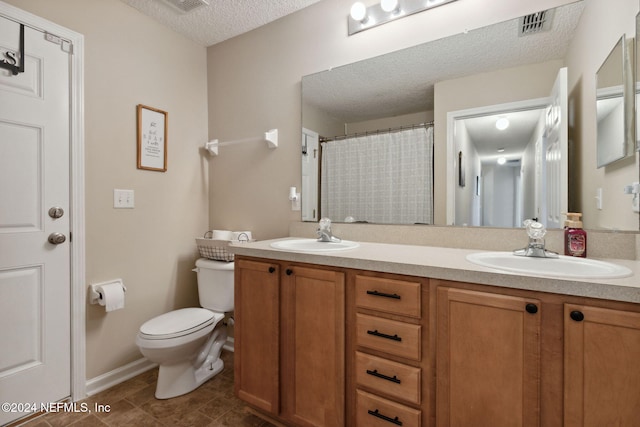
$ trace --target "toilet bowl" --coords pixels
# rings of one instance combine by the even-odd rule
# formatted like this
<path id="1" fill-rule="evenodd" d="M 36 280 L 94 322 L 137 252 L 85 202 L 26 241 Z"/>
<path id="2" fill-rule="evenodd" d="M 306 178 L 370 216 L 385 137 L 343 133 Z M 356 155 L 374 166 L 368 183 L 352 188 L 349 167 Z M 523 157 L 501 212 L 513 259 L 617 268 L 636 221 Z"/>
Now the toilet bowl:
<path id="1" fill-rule="evenodd" d="M 221 350 L 227 339 L 226 325 L 223 321 L 225 313 L 233 310 L 233 263 L 199 259 L 194 270 L 198 273 L 198 291 L 202 308 L 184 308 L 165 313 L 147 321 L 141 326 L 136 338 L 136 342 L 142 354 L 149 360 L 159 365 L 158 380 L 155 395 L 157 399 L 166 399 L 189 393 L 223 370 L 224 364 L 220 357 Z"/>

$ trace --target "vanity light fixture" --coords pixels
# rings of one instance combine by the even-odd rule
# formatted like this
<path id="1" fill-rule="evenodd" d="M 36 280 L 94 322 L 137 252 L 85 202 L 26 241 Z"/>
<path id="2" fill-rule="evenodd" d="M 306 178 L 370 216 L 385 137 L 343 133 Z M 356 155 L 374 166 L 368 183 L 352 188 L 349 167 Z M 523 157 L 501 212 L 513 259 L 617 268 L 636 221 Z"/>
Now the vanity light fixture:
<path id="1" fill-rule="evenodd" d="M 367 7 L 362 2 L 358 1 L 352 5 L 348 19 L 348 34 L 352 35 L 399 18 L 417 13 L 458 0 L 380 0 L 380 3 Z"/>
<path id="2" fill-rule="evenodd" d="M 358 21 L 362 24 L 366 23 L 368 21 L 367 16 L 367 9 L 363 2 L 357 2 L 352 5 L 350 12 L 350 16 L 353 20 Z"/>
<path id="3" fill-rule="evenodd" d="M 503 116 L 496 121 L 495 125 L 498 130 L 504 130 L 508 128 L 509 126 L 509 120 Z"/>
<path id="4" fill-rule="evenodd" d="M 382 10 L 387 13 L 392 12 L 399 12 L 399 7 L 398 0 L 381 0 L 380 5 Z"/>

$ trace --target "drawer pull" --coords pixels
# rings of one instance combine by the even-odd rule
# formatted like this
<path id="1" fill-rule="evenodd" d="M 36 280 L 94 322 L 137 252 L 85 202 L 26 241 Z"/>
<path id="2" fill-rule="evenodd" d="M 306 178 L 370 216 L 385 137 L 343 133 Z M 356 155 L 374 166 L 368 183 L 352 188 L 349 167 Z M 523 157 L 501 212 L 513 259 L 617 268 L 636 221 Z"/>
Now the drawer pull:
<path id="1" fill-rule="evenodd" d="M 401 296 L 396 294 L 383 293 L 376 290 L 368 290 L 365 292 L 369 295 L 382 297 L 396 299 L 401 299 Z"/>
<path id="2" fill-rule="evenodd" d="M 398 334 L 390 335 L 378 332 L 378 330 L 367 330 L 367 334 L 376 336 L 387 339 L 393 340 L 398 342 L 402 341 L 402 338 L 397 335 Z"/>
<path id="3" fill-rule="evenodd" d="M 376 417 L 381 419 L 399 426 L 402 426 L 403 424 L 396 415 L 395 419 L 384 415 L 380 413 L 378 409 L 374 410 L 376 411 L 368 410 L 368 414 L 369 414 Z"/>
<path id="4" fill-rule="evenodd" d="M 366 370 L 366 373 L 373 376 L 389 381 L 399 384 L 401 383 L 401 380 L 397 378 L 396 374 L 392 377 L 379 373 L 377 370 Z"/>

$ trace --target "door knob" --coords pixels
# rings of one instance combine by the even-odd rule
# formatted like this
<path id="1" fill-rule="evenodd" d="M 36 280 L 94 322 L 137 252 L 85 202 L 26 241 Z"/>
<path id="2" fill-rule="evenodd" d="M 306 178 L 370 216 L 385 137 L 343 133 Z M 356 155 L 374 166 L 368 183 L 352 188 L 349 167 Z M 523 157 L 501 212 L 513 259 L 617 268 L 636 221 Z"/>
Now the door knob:
<path id="1" fill-rule="evenodd" d="M 54 232 L 49 235 L 48 239 L 49 243 L 56 245 L 63 244 L 66 240 L 66 236 L 63 234 L 58 232 Z"/>
<path id="2" fill-rule="evenodd" d="M 60 207 L 51 207 L 48 212 L 48 213 L 50 217 L 55 219 L 60 218 L 64 215 L 64 210 Z"/>

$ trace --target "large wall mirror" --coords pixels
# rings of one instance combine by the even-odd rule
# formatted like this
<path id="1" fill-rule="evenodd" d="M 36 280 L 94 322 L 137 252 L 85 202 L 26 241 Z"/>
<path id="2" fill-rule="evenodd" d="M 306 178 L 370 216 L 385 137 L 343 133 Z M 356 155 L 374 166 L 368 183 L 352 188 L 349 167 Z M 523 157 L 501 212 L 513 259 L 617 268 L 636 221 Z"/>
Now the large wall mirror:
<path id="1" fill-rule="evenodd" d="M 558 75 L 565 66 L 565 56 L 585 7 L 582 0 L 527 17 L 537 22 L 529 32 L 521 18 L 493 25 L 307 76 L 302 77 L 302 221 L 315 221 L 326 214 L 326 185 L 320 177 L 327 169 L 335 165 L 322 156 L 323 147 L 334 142 L 381 134 L 405 135 L 418 129 L 420 135 L 426 132 L 427 144 L 418 151 L 429 161 L 428 152 L 433 146 L 435 169 L 423 180 L 425 187 L 417 190 L 415 182 L 405 190 L 392 191 L 388 198 L 391 205 L 402 206 L 404 210 L 432 210 L 422 217 L 410 213 L 402 219 L 372 220 L 365 216 L 342 213 L 330 218 L 335 222 L 352 221 L 383 223 L 432 223 L 440 225 L 483 225 L 518 228 L 522 216 L 544 215 L 550 208 L 550 203 L 542 193 L 534 191 L 536 180 L 518 180 L 517 176 L 533 176 L 547 173 L 549 169 L 544 166 L 545 156 L 540 154 L 524 159 L 522 154 L 530 141 L 541 143 L 540 125 L 551 120 L 567 120 L 568 114 L 553 107 L 552 91 Z M 471 154 L 473 150 L 495 163 L 498 157 L 505 157 L 505 163 L 514 176 L 513 185 L 521 185 L 508 202 L 515 206 L 509 220 L 500 224 L 462 219 L 461 207 L 473 204 L 473 200 L 487 195 L 490 177 L 469 167 L 460 167 L 475 159 Z M 359 203 L 378 208 L 382 202 L 379 192 L 374 191 L 368 196 L 363 192 L 347 192 L 331 204 L 359 197 Z M 565 198 L 563 203 L 553 200 L 555 211 L 566 207 L 567 177 L 551 176 L 547 182 L 555 194 Z M 461 148 L 451 134 L 463 128 L 467 134 L 467 141 L 473 148 Z M 496 138 L 496 120 L 508 118 L 509 129 Z M 446 116 L 457 112 L 460 128 L 451 129 Z M 447 211 L 447 218 L 433 220 L 433 210 Z M 348 160 L 345 173 L 355 175 L 354 160 Z M 413 207 L 411 195 L 416 192 L 422 193 Z M 557 151 L 564 154 L 563 162 L 569 162 L 565 146 Z M 447 197 L 439 199 L 433 195 L 446 189 Z M 444 167 L 443 152 L 451 152 Z M 506 198 L 506 193 L 497 187 L 493 190 Z M 559 220 L 548 224 L 552 227 L 563 225 Z M 357 163 L 361 163 L 364 154 L 356 154 Z M 382 168 L 371 162 L 373 172 Z M 393 199 L 401 193 L 406 199 Z M 492 181 L 501 181 L 495 173 Z M 476 217 L 486 215 L 477 210 Z M 446 205 L 453 199 L 452 209 Z"/>
<path id="2" fill-rule="evenodd" d="M 597 140 L 597 168 L 603 167 L 624 158 L 633 153 L 633 149 L 635 145 L 633 117 L 632 111 L 633 107 L 633 94 L 631 77 L 632 73 L 632 65 L 629 60 L 626 37 L 622 36 L 615 45 L 599 69 L 596 74 Z"/>

